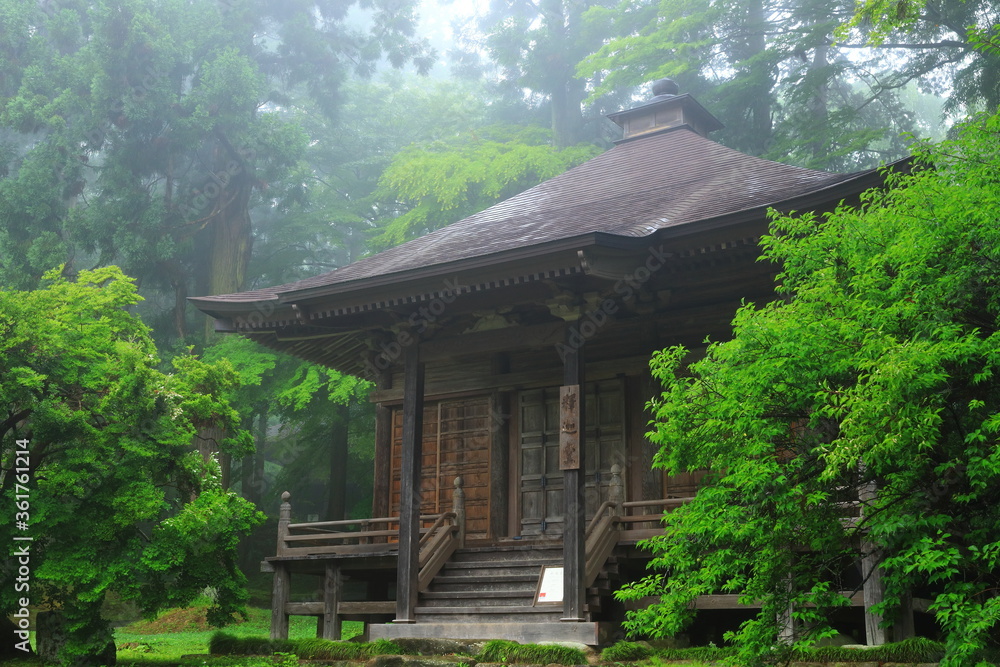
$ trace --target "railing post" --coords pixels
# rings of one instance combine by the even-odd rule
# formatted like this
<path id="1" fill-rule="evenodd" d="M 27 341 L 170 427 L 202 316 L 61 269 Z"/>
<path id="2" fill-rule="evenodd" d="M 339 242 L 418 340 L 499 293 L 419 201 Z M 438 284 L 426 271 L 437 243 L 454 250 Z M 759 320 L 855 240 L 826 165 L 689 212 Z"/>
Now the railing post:
<path id="1" fill-rule="evenodd" d="M 278 556 L 284 555 L 286 548 L 285 538 L 289 535 L 289 526 L 291 522 L 291 516 L 290 493 L 286 491 L 281 496 L 282 502 L 279 509 L 277 544 L 276 552 Z"/>
<path id="2" fill-rule="evenodd" d="M 453 511 L 456 516 L 456 521 L 458 528 L 458 541 L 459 547 L 464 547 L 466 532 L 466 515 L 465 492 L 463 486 L 464 482 L 461 476 L 457 476 L 454 480 L 453 505 Z"/>
<path id="3" fill-rule="evenodd" d="M 609 486 L 609 494 L 608 499 L 612 506 L 612 516 L 620 517 L 624 515 L 624 487 L 621 474 L 623 468 L 616 463 L 611 466 L 611 480 Z"/>
<path id="4" fill-rule="evenodd" d="M 288 639 L 288 617 L 286 606 L 289 600 L 290 582 L 290 573 L 285 562 L 275 562 L 274 567 L 274 577 L 272 585 L 272 609 L 270 635 L 271 639 Z M 281 496 L 282 501 L 279 512 L 277 543 L 277 555 L 281 556 L 286 552 L 285 539 L 288 535 L 291 516 L 290 493 L 286 491 Z"/>

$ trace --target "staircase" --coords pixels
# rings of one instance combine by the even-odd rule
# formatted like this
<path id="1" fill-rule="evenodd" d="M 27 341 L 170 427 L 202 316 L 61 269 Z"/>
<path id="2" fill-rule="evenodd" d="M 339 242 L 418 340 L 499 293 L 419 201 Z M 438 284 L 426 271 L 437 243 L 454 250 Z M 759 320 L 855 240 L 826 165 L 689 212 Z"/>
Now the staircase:
<path id="1" fill-rule="evenodd" d="M 467 622 L 501 623 L 529 620 L 533 622 L 558 622 L 563 614 L 562 605 L 533 605 L 542 565 L 562 565 L 562 546 L 519 546 L 513 547 L 470 548 L 458 550 L 433 580 L 427 591 L 421 594 L 415 612 L 416 623 Z"/>
<path id="2" fill-rule="evenodd" d="M 570 641 L 594 645 L 599 643 L 600 627 L 592 620 L 600 608 L 600 597 L 610 592 L 609 574 L 616 570 L 612 562 L 588 591 L 587 622 L 562 622 L 563 604 L 535 605 L 534 601 L 542 565 L 562 565 L 562 545 L 527 544 L 458 549 L 442 568 L 425 591 L 420 594 L 414 613 L 415 624 L 390 624 L 371 627 L 371 638 L 428 637 L 444 637 L 456 639 L 483 639 L 502 638 L 525 642 L 548 641 Z"/>

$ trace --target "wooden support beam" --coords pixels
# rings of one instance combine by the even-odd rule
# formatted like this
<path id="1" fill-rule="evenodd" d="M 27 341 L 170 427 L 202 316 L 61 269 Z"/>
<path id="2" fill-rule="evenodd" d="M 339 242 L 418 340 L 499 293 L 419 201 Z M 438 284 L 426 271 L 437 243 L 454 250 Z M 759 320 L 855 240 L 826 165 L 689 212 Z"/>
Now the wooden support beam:
<path id="1" fill-rule="evenodd" d="M 860 543 L 861 557 L 861 568 L 863 580 L 865 631 L 867 645 L 872 646 L 883 645 L 886 641 L 886 631 L 882 626 L 883 616 L 872 611 L 873 606 L 884 601 L 885 589 L 879 566 L 881 559 L 881 552 L 878 545 L 864 537 Z M 862 520 L 868 506 L 875 501 L 877 494 L 877 489 L 874 482 L 868 482 L 861 485 L 858 489 Z"/>
<path id="2" fill-rule="evenodd" d="M 460 378 L 443 382 L 428 383 L 425 389 L 425 397 L 437 397 L 495 390 L 500 392 L 528 388 L 552 386 L 560 381 L 558 369 L 542 368 L 515 373 L 496 373 L 479 377 Z M 648 373 L 649 355 L 644 355 L 619 359 L 615 359 L 589 364 L 587 376 L 593 381 L 615 378 L 623 374 L 633 374 Z M 398 404 L 403 400 L 404 392 L 399 387 L 382 390 L 379 385 L 369 396 L 370 401 L 387 405 Z M 460 344 L 456 343 L 457 349 L 462 349 Z M 645 428 L 645 421 L 641 427 Z"/>
<path id="3" fill-rule="evenodd" d="M 787 607 L 779 612 L 777 620 L 779 641 L 786 644 L 794 643 L 798 637 L 798 627 L 793 615 L 794 611 L 794 606 L 790 602 Z M 791 577 L 788 577 L 785 584 L 789 593 L 793 592 L 794 583 Z"/>
<path id="4" fill-rule="evenodd" d="M 885 589 L 879 566 L 879 553 L 876 545 L 866 540 L 861 543 L 861 565 L 863 580 L 864 609 L 866 644 L 870 646 L 877 646 L 886 643 L 886 634 L 885 629 L 882 625 L 883 617 L 872 610 L 873 605 L 883 602 Z"/>
<path id="5" fill-rule="evenodd" d="M 424 375 L 424 366 L 421 361 L 419 343 L 415 342 L 404 350 L 404 393 L 401 465 L 400 533 L 397 587 L 396 623 L 415 623 L 414 612 L 418 594 L 419 574 L 419 559 L 421 486 L 422 434 Z"/>
<path id="6" fill-rule="evenodd" d="M 285 563 L 273 563 L 274 573 L 272 592 L 272 611 L 270 633 L 270 639 L 287 639 L 289 629 L 288 614 L 286 608 L 289 600 L 290 584 L 290 574 Z"/>
<path id="7" fill-rule="evenodd" d="M 323 615 L 320 620 L 321 628 L 318 634 L 319 638 L 331 640 L 340 640 L 342 627 L 341 619 L 339 610 L 340 600 L 342 596 L 342 577 L 340 569 L 337 565 L 327 562 L 325 566 L 324 581 Z"/>
<path id="8" fill-rule="evenodd" d="M 391 483 L 391 457 L 392 423 L 391 409 L 386 405 L 380 403 L 376 405 L 375 418 L 375 442 L 372 517 L 383 517 L 388 516 L 390 507 Z M 380 392 L 392 391 L 392 376 L 390 372 L 382 372 L 376 383 L 376 390 Z"/>
<path id="9" fill-rule="evenodd" d="M 539 348 L 553 346 L 562 340 L 563 323 L 557 322 L 469 333 L 456 336 L 441 337 L 424 343 L 421 352 L 422 358 L 426 361 L 436 361 L 453 358 L 458 354 L 469 355 L 494 353 L 500 350 L 530 348 Z"/>
<path id="10" fill-rule="evenodd" d="M 911 638 L 915 636 L 914 607 L 912 593 L 908 592 L 901 596 L 901 602 L 899 612 L 899 617 L 893 627 L 893 641 L 899 642 Z"/>
<path id="11" fill-rule="evenodd" d="M 563 389 L 576 386 L 576 392 L 566 392 L 564 396 L 575 396 L 575 400 L 560 401 L 560 459 L 564 482 L 564 515 L 563 536 L 564 596 L 563 621 L 572 622 L 584 621 L 584 607 L 586 603 L 585 577 L 586 557 L 585 550 L 586 512 L 585 491 L 586 453 L 585 430 L 586 421 L 584 392 L 585 380 L 582 344 L 573 340 L 574 327 L 566 326 L 566 345 L 562 348 L 563 358 Z M 574 437 L 569 437 L 568 429 L 575 429 Z"/>
<path id="12" fill-rule="evenodd" d="M 511 411 L 511 400 L 508 392 L 492 391 L 490 401 L 490 430 L 491 434 L 489 471 L 490 477 L 489 486 L 489 535 L 491 539 L 498 540 L 510 534 L 508 522 L 510 497 L 508 492 L 510 463 L 510 451 L 509 442 Z M 508 353 L 496 353 L 491 356 L 491 372 L 494 377 L 506 375 L 510 370 L 510 359 Z"/>

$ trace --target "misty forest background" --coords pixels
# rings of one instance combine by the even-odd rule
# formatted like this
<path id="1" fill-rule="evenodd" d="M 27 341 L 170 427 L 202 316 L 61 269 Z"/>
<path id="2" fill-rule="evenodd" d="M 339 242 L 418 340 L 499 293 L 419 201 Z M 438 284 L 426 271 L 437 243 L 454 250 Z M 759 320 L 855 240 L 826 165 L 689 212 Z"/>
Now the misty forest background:
<path id="1" fill-rule="evenodd" d="M 1000 24 L 1000 2 L 932 0 L 918 14 L 872 43 L 865 23 L 844 30 L 855 9 L 853 0 L 493 0 L 489 3 L 325 0 L 0 0 L 0 286 L 32 291 L 55 266 L 67 276 L 113 263 L 135 280 L 144 301 L 132 308 L 151 329 L 165 370 L 178 355 L 231 360 L 241 382 L 229 397 L 255 444 L 252 454 L 203 432 L 203 447 L 219 452 L 224 484 L 273 516 L 281 491 L 292 491 L 297 517 L 324 520 L 364 517 L 370 512 L 374 422 L 367 382 L 276 354 L 238 337 L 218 336 L 185 299 L 281 284 L 325 272 L 465 217 L 609 149 L 619 133 L 603 116 L 649 98 L 648 82 L 670 76 L 727 126 L 712 138 L 744 153 L 812 168 L 848 173 L 905 157 L 914 138 L 943 138 L 956 120 L 1000 105 L 1000 57 L 972 47 L 968 27 Z M 273 545 L 273 522 L 262 525 L 241 553 L 248 573 Z"/>

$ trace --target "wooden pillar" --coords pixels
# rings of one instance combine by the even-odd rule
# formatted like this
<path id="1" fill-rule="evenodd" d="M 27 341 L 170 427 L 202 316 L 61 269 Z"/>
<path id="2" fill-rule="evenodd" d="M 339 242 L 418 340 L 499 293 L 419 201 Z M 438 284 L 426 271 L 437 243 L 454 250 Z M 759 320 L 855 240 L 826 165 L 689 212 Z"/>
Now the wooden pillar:
<path id="1" fill-rule="evenodd" d="M 564 521 L 563 532 L 564 600 L 563 621 L 583 621 L 586 598 L 584 580 L 586 568 L 585 553 L 586 512 L 585 493 L 586 454 L 585 431 L 585 381 L 582 342 L 571 335 L 576 327 L 567 327 L 563 361 L 564 367 L 563 386 L 560 393 L 560 465 L 564 478 Z"/>
<path id="2" fill-rule="evenodd" d="M 329 473 L 328 478 L 328 499 L 325 519 L 332 522 L 347 519 L 347 475 L 349 450 L 350 406 L 345 403 L 336 405 L 333 410 L 334 414 L 334 419 L 332 424 Z"/>
<path id="3" fill-rule="evenodd" d="M 286 606 L 289 600 L 290 586 L 290 574 L 285 563 L 273 562 L 274 570 L 272 592 L 272 608 L 270 638 L 275 639 L 287 639 L 289 627 L 288 616 L 286 612 Z M 282 492 L 282 502 L 279 509 L 279 515 L 276 553 L 280 556 L 285 552 L 285 538 L 288 534 L 291 517 L 290 492 Z"/>
<path id="4" fill-rule="evenodd" d="M 289 630 L 289 617 L 286 611 L 286 606 L 289 600 L 290 582 L 290 575 L 285 563 L 274 563 L 274 574 L 272 592 L 272 609 L 270 635 L 270 639 L 287 639 Z"/>
<path id="5" fill-rule="evenodd" d="M 778 613 L 777 618 L 779 641 L 786 644 L 790 644 L 795 642 L 798 636 L 797 627 L 793 614 L 794 610 L 794 606 L 789 598 L 789 603 L 786 609 Z M 790 598 L 793 591 L 794 583 L 790 575 L 786 580 L 786 587 Z"/>
<path id="6" fill-rule="evenodd" d="M 456 523 L 458 527 L 458 534 L 459 548 L 464 547 L 466 534 L 466 495 L 463 487 L 464 483 L 461 475 L 454 478 L 454 485 L 452 509 L 456 516 Z"/>
<path id="7" fill-rule="evenodd" d="M 901 602 L 899 612 L 899 616 L 896 622 L 893 626 L 893 641 L 899 642 L 916 636 L 915 631 L 913 601 L 911 592 L 907 592 L 901 596 Z"/>
<path id="8" fill-rule="evenodd" d="M 325 566 L 323 585 L 324 596 L 323 597 L 324 607 L 321 619 L 321 630 L 318 634 L 319 638 L 338 641 L 341 637 L 342 624 L 338 610 L 340 600 L 342 596 L 342 577 L 340 568 L 329 561 Z"/>
<path id="9" fill-rule="evenodd" d="M 509 491 L 510 473 L 509 431 L 511 412 L 511 401 L 508 392 L 494 391 L 491 397 L 490 406 L 491 413 L 490 422 L 491 439 L 489 492 L 490 514 L 489 535 L 491 539 L 498 540 L 510 534 L 509 519 L 509 511 L 511 495 Z M 497 353 L 491 356 L 491 371 L 494 376 L 509 373 L 510 369 L 509 353 Z"/>
<path id="10" fill-rule="evenodd" d="M 863 579 L 864 613 L 865 624 L 866 644 L 870 646 L 883 645 L 886 641 L 886 632 L 882 625 L 883 617 L 873 612 L 871 607 L 884 601 L 885 588 L 882 580 L 879 564 L 881 560 L 881 551 L 875 543 L 863 537 L 860 544 L 861 556 L 861 571 Z M 875 500 L 877 492 L 874 482 L 869 482 L 859 486 L 859 498 L 861 510 L 862 522 L 867 505 Z"/>
<path id="11" fill-rule="evenodd" d="M 873 612 L 871 608 L 876 604 L 881 603 L 884 598 L 884 586 L 878 565 L 879 559 L 876 545 L 866 540 L 861 543 L 861 561 L 863 581 L 864 609 L 866 644 L 870 646 L 882 645 L 886 642 L 885 630 L 881 625 L 883 619 L 881 615 Z"/>
<path id="12" fill-rule="evenodd" d="M 379 518 L 390 516 L 391 477 L 392 414 L 390 408 L 377 403 L 375 417 L 375 445 L 372 517 Z M 377 390 L 383 390 L 390 389 L 392 384 L 392 374 L 385 370 L 376 381 Z"/>
<path id="13" fill-rule="evenodd" d="M 424 367 L 419 358 L 419 344 L 415 342 L 406 348 L 404 360 L 404 390 L 401 465 L 400 530 L 397 575 L 397 586 L 396 623 L 413 623 L 418 590 L 421 488 L 422 432 L 424 378 Z"/>

